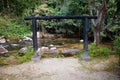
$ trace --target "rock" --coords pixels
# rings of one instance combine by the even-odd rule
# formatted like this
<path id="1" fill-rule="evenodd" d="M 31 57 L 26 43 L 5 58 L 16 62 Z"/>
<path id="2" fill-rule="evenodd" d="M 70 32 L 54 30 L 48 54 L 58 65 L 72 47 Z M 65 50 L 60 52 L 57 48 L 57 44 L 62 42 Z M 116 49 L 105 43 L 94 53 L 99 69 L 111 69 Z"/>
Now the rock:
<path id="1" fill-rule="evenodd" d="M 4 47 L 0 45 L 0 54 L 4 54 L 8 52 L 8 50 L 4 48 Z"/>
<path id="2" fill-rule="evenodd" d="M 28 41 L 32 41 L 32 38 L 25 36 L 24 36 L 23 40 L 26 41 L 24 40 Z"/>
<path id="3" fill-rule="evenodd" d="M 55 34 L 56 38 L 63 38 L 63 34 Z"/>
<path id="4" fill-rule="evenodd" d="M 6 39 L 4 36 L 1 36 L 0 39 L 0 43 L 6 43 L 7 40 Z"/>
<path id="5" fill-rule="evenodd" d="M 50 49 L 48 48 L 50 47 L 40 47 L 42 48 L 38 48 L 37 53 L 58 53 L 59 52 L 57 48 L 55 47 L 54 47 Z"/>
<path id="6" fill-rule="evenodd" d="M 19 49 L 21 48 L 21 45 L 19 44 L 13 44 L 4 43 L 0 44 L 2 46 L 6 49 L 8 50 Z"/>
<path id="7" fill-rule="evenodd" d="M 39 47 L 37 51 L 38 53 L 42 52 L 45 53 L 43 52 L 48 52 L 49 50 L 49 48 L 48 47 L 44 47 L 44 46 L 40 48 Z"/>
<path id="8" fill-rule="evenodd" d="M 10 50 L 11 48 L 10 44 L 6 43 L 1 43 L 0 45 L 4 47 L 5 49 Z"/>
<path id="9" fill-rule="evenodd" d="M 68 53 L 76 53 L 81 51 L 78 49 L 63 49 L 62 52 L 63 54 Z"/>
<path id="10" fill-rule="evenodd" d="M 43 38 L 44 36 L 43 37 L 44 33 L 42 32 L 37 32 L 37 38 L 40 39 L 38 38 Z"/>
<path id="11" fill-rule="evenodd" d="M 23 38 L 19 40 L 19 42 L 28 41 L 32 41 L 32 38 L 25 36 Z"/>
<path id="12" fill-rule="evenodd" d="M 84 41 L 85 40 L 81 39 L 80 42 L 83 43 Z"/>
<path id="13" fill-rule="evenodd" d="M 50 52 L 48 53 L 59 53 L 59 50 L 57 49 L 53 49 L 48 51 Z"/>
<path id="14" fill-rule="evenodd" d="M 78 49 L 63 49 L 61 52 L 64 56 L 69 57 L 74 55 L 78 53 L 79 52 L 81 51 Z"/>
<path id="15" fill-rule="evenodd" d="M 49 49 L 51 50 L 56 50 L 57 48 L 56 47 L 52 47 L 52 48 Z"/>
<path id="16" fill-rule="evenodd" d="M 50 46 L 49 44 L 49 49 L 52 50 L 58 49 L 53 45 L 51 44 Z"/>
<path id="17" fill-rule="evenodd" d="M 51 44 L 52 45 L 47 46 L 49 47 L 49 49 L 55 46 Z"/>
<path id="18" fill-rule="evenodd" d="M 39 39 L 40 38 L 44 38 L 44 33 L 42 32 L 37 32 L 37 38 Z M 31 36 L 33 36 L 33 33 L 31 31 Z"/>
<path id="19" fill-rule="evenodd" d="M 18 49 L 22 47 L 18 44 L 10 44 L 12 50 L 13 49 Z"/>
<path id="20" fill-rule="evenodd" d="M 18 51 L 19 56 L 20 55 L 25 55 L 29 49 L 28 47 L 24 47 L 22 48 Z"/>
<path id="21" fill-rule="evenodd" d="M 28 37 L 24 37 L 24 38 L 19 40 L 19 44 L 20 43 L 28 45 L 32 45 L 33 43 L 32 38 Z"/>

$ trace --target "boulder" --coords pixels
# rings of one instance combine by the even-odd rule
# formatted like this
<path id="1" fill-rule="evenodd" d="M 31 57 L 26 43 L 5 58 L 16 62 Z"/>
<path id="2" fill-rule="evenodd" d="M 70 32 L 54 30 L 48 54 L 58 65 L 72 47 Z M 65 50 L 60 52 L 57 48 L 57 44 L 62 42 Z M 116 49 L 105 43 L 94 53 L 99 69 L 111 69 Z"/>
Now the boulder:
<path id="1" fill-rule="evenodd" d="M 81 51 L 78 49 L 64 49 L 60 52 L 65 56 L 68 56 L 66 57 L 72 56 L 78 53 L 79 52 Z"/>
<path id="2" fill-rule="evenodd" d="M 81 39 L 80 42 L 83 43 L 84 41 L 85 40 Z"/>
<path id="3" fill-rule="evenodd" d="M 37 52 L 38 54 L 41 53 L 58 53 L 59 52 L 57 48 L 55 47 L 50 48 L 48 47 L 40 47 L 42 48 L 38 48 Z"/>
<path id="4" fill-rule="evenodd" d="M 20 49 L 21 48 L 20 44 L 10 44 L 12 50 L 13 49 Z"/>
<path id="5" fill-rule="evenodd" d="M 1 46 L 8 50 L 19 49 L 21 48 L 21 45 L 19 44 L 12 44 L 6 43 L 2 43 L 1 45 L 0 43 Z"/>
<path id="6" fill-rule="evenodd" d="M 10 44 L 6 43 L 1 43 L 0 45 L 5 48 L 5 49 L 10 50 L 11 48 Z"/>
<path id="7" fill-rule="evenodd" d="M 32 38 L 30 37 L 24 36 L 23 40 L 26 41 L 32 41 Z"/>
<path id="8" fill-rule="evenodd" d="M 8 51 L 8 50 L 4 48 L 4 47 L 0 45 L 0 55 L 3 54 L 7 53 Z"/>
<path id="9" fill-rule="evenodd" d="M 33 44 L 32 38 L 28 37 L 25 36 L 25 37 L 19 40 L 19 43 L 28 45 L 28 46 Z"/>
<path id="10" fill-rule="evenodd" d="M 71 53 L 76 53 L 81 51 L 78 49 L 63 49 L 62 52 L 62 54 Z"/>
<path id="11" fill-rule="evenodd" d="M 7 40 L 6 39 L 4 36 L 1 36 L 0 39 L 0 43 L 6 43 Z"/>
<path id="12" fill-rule="evenodd" d="M 19 56 L 20 55 L 25 55 L 29 49 L 28 47 L 24 47 L 22 48 L 18 51 Z"/>
<path id="13" fill-rule="evenodd" d="M 38 48 L 37 52 L 40 53 L 42 53 L 40 52 L 44 53 L 49 51 L 49 49 L 50 48 L 46 47 L 42 46 L 44 47 Z"/>
<path id="14" fill-rule="evenodd" d="M 49 46 L 49 49 L 52 50 L 57 50 L 57 48 L 53 45 L 54 46 Z"/>

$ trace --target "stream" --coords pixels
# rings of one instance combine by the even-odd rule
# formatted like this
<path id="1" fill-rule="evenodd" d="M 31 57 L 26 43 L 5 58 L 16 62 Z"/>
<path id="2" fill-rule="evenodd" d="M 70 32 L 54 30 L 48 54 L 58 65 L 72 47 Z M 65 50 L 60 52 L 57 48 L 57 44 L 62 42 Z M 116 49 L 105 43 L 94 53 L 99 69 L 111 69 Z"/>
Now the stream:
<path id="1" fill-rule="evenodd" d="M 63 38 L 51 39 L 45 38 L 43 39 L 38 39 L 38 48 L 43 47 L 48 47 L 50 45 L 54 45 L 58 50 L 69 49 L 82 49 L 83 47 L 83 43 L 80 42 L 80 39 L 76 38 Z M 18 52 L 20 48 L 27 46 L 32 46 L 33 42 L 30 40 L 23 41 L 16 39 L 10 39 L 8 43 L 9 44 L 15 47 L 7 50 L 9 50 L 9 52 L 7 53 L 12 54 Z"/>

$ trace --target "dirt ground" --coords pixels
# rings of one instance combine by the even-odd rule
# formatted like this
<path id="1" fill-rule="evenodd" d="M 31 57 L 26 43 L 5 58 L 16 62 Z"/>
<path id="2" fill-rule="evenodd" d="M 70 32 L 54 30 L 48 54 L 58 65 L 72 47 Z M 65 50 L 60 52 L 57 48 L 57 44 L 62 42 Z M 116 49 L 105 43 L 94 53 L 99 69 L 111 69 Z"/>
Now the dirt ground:
<path id="1" fill-rule="evenodd" d="M 115 74 L 111 71 L 105 69 L 109 69 L 111 64 L 117 61 L 115 57 L 113 56 L 110 57 L 106 59 L 96 60 L 92 60 L 88 62 L 80 60 L 77 58 L 70 57 L 68 58 L 45 58 L 40 60 L 42 61 L 36 62 L 31 61 L 29 62 L 17 65 L 12 65 L 0 67 L 0 80 L 120 80 L 120 76 L 116 74 Z"/>

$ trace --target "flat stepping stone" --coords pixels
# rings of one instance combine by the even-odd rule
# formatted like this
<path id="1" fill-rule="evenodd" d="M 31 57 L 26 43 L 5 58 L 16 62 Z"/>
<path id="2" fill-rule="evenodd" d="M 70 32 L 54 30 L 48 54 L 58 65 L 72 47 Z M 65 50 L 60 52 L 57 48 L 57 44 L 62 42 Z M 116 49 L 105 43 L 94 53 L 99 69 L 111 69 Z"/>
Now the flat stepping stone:
<path id="1" fill-rule="evenodd" d="M 62 49 L 62 54 L 71 53 L 75 53 L 80 52 L 80 49 L 64 49 L 63 51 Z"/>

